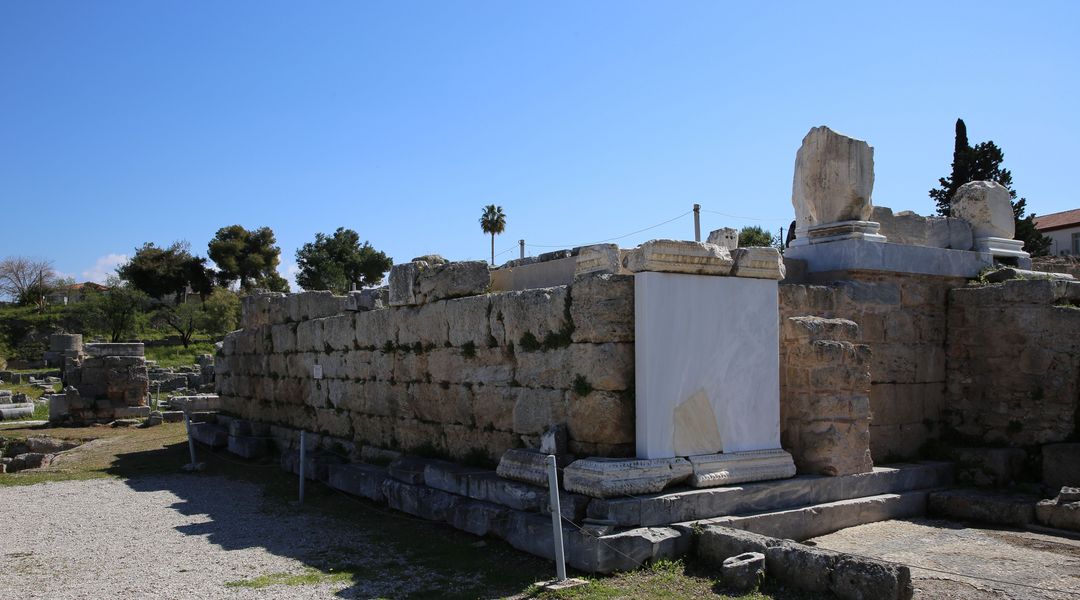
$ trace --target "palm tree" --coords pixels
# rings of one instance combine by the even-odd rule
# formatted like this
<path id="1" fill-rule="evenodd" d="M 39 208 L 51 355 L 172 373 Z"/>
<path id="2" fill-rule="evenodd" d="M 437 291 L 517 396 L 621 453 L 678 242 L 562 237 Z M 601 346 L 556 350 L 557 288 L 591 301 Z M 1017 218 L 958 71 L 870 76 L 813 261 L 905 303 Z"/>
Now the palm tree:
<path id="1" fill-rule="evenodd" d="M 482 216 L 479 221 L 483 232 L 491 235 L 491 263 L 494 267 L 494 240 L 496 235 L 504 232 L 506 223 L 506 218 L 501 206 L 489 205 L 484 208 Z"/>

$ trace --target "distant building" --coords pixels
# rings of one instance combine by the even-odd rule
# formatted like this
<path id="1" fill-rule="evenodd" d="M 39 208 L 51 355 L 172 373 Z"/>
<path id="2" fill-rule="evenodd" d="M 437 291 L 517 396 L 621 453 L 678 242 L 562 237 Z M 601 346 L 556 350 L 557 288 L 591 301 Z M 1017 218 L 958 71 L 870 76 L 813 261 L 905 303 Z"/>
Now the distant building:
<path id="1" fill-rule="evenodd" d="M 60 287 L 50 294 L 48 298 L 49 304 L 58 305 L 76 304 L 82 301 L 84 294 L 87 290 L 102 292 L 108 289 L 107 286 L 93 282 L 83 282 Z"/>
<path id="2" fill-rule="evenodd" d="M 1080 256 L 1080 208 L 1072 210 L 1044 215 L 1037 215 L 1034 219 L 1036 229 L 1045 235 L 1051 238 L 1052 242 L 1050 253 L 1054 255 L 1071 255 Z"/>

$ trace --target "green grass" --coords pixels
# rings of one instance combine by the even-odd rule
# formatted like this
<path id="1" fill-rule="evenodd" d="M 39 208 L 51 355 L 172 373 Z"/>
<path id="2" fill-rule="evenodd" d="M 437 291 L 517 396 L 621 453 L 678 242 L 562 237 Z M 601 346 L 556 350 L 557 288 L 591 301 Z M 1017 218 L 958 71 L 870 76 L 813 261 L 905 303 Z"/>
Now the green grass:
<path id="1" fill-rule="evenodd" d="M 146 346 L 145 351 L 146 359 L 156 361 L 161 367 L 175 367 L 195 364 L 197 357 L 202 354 L 213 354 L 217 351 L 213 342 L 203 340 L 194 342 L 186 348 L 179 344 L 164 346 Z"/>
<path id="2" fill-rule="evenodd" d="M 226 587 L 260 589 L 275 585 L 295 586 L 327 584 L 347 584 L 362 576 L 365 569 L 361 568 L 348 567 L 339 570 L 331 569 L 325 572 L 314 568 L 308 568 L 301 574 L 285 573 L 272 573 L 262 575 L 249 579 L 225 582 Z"/>
<path id="3" fill-rule="evenodd" d="M 28 384 L 13 384 L 5 383 L 0 385 L 0 389 L 11 390 L 15 395 L 20 393 L 27 394 L 28 398 L 36 400 L 42 396 L 45 392 L 44 390 Z M 59 384 L 53 385 L 54 391 L 58 391 Z"/>

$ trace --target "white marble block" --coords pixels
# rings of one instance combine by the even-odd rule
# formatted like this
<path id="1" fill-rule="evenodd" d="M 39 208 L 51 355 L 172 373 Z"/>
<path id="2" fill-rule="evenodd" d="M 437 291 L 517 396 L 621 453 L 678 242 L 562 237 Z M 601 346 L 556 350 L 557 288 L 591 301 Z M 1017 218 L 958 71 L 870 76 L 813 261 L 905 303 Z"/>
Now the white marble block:
<path id="1" fill-rule="evenodd" d="M 873 148 L 864 141 L 847 137 L 823 126 L 811 129 L 804 138 L 796 158 L 792 197 L 797 219 L 796 238 L 805 240 L 807 231 L 816 226 L 840 222 L 867 222 L 872 212 L 871 196 L 874 180 Z"/>
<path id="2" fill-rule="evenodd" d="M 635 275 L 636 442 L 638 459 L 651 459 L 780 448 L 779 429 L 779 348 L 777 282 L 771 279 L 707 276 L 641 271 Z"/>

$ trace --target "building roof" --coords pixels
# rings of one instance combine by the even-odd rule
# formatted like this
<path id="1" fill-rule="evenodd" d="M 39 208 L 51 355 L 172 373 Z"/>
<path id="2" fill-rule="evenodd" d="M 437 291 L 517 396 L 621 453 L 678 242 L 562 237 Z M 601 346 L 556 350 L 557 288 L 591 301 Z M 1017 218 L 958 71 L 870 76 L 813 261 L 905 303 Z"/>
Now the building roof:
<path id="1" fill-rule="evenodd" d="M 1044 215 L 1038 215 L 1034 219 L 1036 229 L 1043 232 L 1053 230 L 1076 226 L 1080 226 L 1080 209 L 1075 209 L 1066 211 Z"/>
<path id="2" fill-rule="evenodd" d="M 69 286 L 67 286 L 63 289 L 72 290 L 81 290 L 85 288 L 93 289 L 97 291 L 103 291 L 107 289 L 107 286 L 93 282 L 87 282 L 79 283 L 75 283 Z"/>

